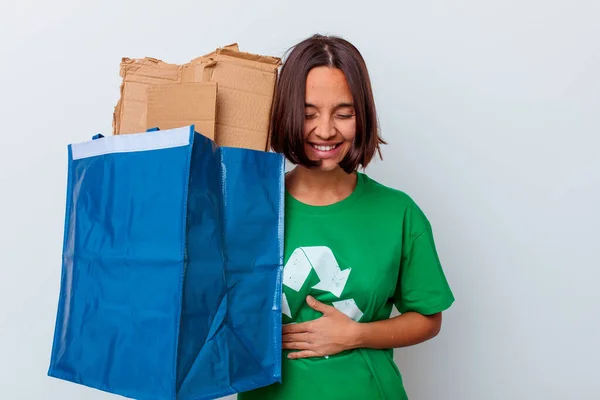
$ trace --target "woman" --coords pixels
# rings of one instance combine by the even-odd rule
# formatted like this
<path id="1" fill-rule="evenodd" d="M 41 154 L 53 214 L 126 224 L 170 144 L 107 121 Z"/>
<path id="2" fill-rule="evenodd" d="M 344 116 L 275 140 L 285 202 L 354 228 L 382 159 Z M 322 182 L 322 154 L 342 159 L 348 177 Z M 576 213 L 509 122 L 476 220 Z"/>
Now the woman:
<path id="1" fill-rule="evenodd" d="M 290 53 L 282 68 L 273 108 L 271 141 L 273 150 L 284 154 L 296 167 L 286 175 L 286 213 L 284 282 L 282 307 L 283 315 L 283 346 L 282 383 L 238 395 L 241 400 L 256 399 L 407 399 L 401 376 L 394 362 L 392 349 L 417 344 L 432 338 L 440 331 L 443 311 L 455 301 L 437 257 L 430 225 L 425 215 L 407 194 L 379 184 L 357 169 L 366 167 L 385 142 L 379 137 L 374 101 L 366 65 L 359 51 L 350 43 L 340 38 L 316 35 L 298 44 Z M 397 307 L 401 315 L 390 319 L 392 304 Z"/>

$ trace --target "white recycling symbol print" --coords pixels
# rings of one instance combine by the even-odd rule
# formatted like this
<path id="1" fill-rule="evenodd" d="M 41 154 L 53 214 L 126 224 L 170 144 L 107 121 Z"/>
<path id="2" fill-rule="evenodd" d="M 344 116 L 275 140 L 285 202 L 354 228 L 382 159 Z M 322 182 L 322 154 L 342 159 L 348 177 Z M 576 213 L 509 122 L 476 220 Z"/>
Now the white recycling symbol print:
<path id="1" fill-rule="evenodd" d="M 325 246 L 315 246 L 313 247 L 301 247 L 294 250 L 287 263 L 285 264 L 283 274 L 283 284 L 293 290 L 299 292 L 307 279 L 312 269 L 314 269 L 320 281 L 311 288 L 329 292 L 339 299 L 344 289 L 350 274 L 351 268 L 341 270 L 335 257 L 331 249 Z M 363 313 L 358 307 L 353 299 L 334 301 L 333 306 L 353 320 L 358 321 L 362 318 Z M 291 318 L 291 310 L 284 292 L 282 295 L 282 313 Z"/>

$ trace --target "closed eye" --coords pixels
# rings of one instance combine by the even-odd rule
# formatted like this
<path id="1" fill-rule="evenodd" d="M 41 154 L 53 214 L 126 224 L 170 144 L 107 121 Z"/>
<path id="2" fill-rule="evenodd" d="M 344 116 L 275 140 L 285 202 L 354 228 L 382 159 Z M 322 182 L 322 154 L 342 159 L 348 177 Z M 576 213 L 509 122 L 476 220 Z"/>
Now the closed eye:
<path id="1" fill-rule="evenodd" d="M 337 117 L 341 119 L 349 119 L 355 116 L 353 115 L 355 114 L 338 114 Z"/>

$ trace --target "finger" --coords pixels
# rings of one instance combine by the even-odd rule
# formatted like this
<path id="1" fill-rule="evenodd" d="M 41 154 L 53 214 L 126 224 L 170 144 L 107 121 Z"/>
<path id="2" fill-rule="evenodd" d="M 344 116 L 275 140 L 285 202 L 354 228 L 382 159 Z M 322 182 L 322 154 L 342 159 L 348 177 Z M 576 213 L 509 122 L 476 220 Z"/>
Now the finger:
<path id="1" fill-rule="evenodd" d="M 282 337 L 282 342 L 309 342 L 308 337 L 309 337 L 309 333 L 291 333 L 287 334 L 283 334 Z"/>
<path id="2" fill-rule="evenodd" d="M 311 347 L 310 343 L 304 342 L 283 342 L 282 345 L 282 349 L 291 350 L 309 350 Z"/>
<path id="3" fill-rule="evenodd" d="M 282 333 L 284 334 L 309 332 L 309 328 L 310 326 L 308 322 L 307 322 L 302 323 L 288 324 L 282 326 Z"/>
<path id="4" fill-rule="evenodd" d="M 288 355 L 289 360 L 290 359 L 297 359 L 313 357 L 320 357 L 320 355 L 315 352 L 311 350 L 302 350 L 304 351 L 293 352 Z"/>
<path id="5" fill-rule="evenodd" d="M 322 313 L 325 314 L 333 310 L 330 309 L 336 309 L 332 306 L 329 306 L 321 302 L 320 302 L 313 297 L 311 296 L 307 296 L 306 301 L 309 306 L 313 309 Z"/>

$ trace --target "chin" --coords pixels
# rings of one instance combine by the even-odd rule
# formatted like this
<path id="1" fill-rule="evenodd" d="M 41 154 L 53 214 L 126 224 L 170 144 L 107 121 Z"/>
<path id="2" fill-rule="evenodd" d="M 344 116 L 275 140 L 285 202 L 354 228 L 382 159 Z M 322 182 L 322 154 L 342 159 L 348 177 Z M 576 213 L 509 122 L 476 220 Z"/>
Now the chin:
<path id="1" fill-rule="evenodd" d="M 339 165 L 338 161 L 325 160 L 321 160 L 321 165 L 320 165 L 314 168 L 316 169 L 323 172 L 328 172 L 335 171 L 341 169 Z"/>

